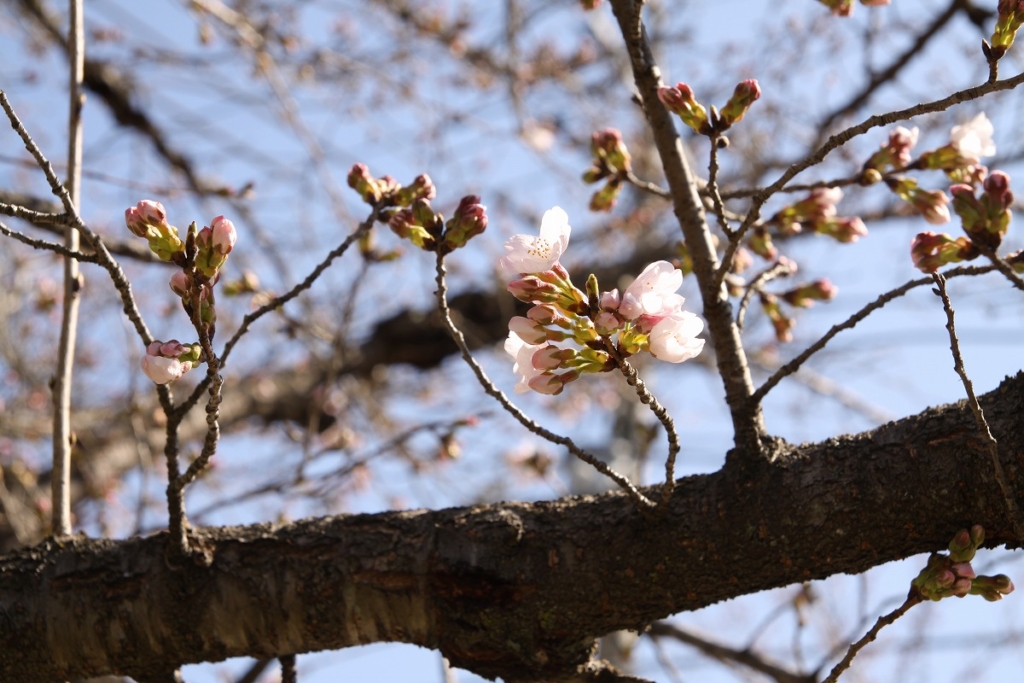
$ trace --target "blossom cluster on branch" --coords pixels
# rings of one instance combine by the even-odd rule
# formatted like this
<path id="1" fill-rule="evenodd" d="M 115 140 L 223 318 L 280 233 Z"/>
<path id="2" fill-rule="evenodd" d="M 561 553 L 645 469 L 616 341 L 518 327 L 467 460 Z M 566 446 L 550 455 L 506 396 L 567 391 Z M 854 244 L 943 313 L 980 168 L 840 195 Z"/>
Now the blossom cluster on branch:
<path id="1" fill-rule="evenodd" d="M 526 315 L 512 318 L 505 349 L 514 359 L 514 371 L 518 378 L 516 392 L 531 390 L 546 394 L 559 394 L 566 384 L 579 378 L 581 374 L 611 371 L 626 357 L 645 351 L 661 360 L 677 363 L 693 358 L 702 350 L 705 341 L 697 337 L 703 329 L 703 321 L 694 314 L 683 309 L 684 298 L 675 292 L 682 285 L 683 273 L 666 260 L 649 264 L 636 280 L 620 295 L 618 289 L 601 292 L 593 274 L 588 280 L 585 292 L 573 286 L 567 270 L 558 262 L 568 244 L 571 230 L 566 213 L 559 206 L 545 212 L 538 236 L 515 235 L 505 243 L 505 254 L 498 262 L 499 269 L 509 282 L 508 289 L 517 299 L 533 305 Z"/>
<path id="2" fill-rule="evenodd" d="M 181 267 L 171 277 L 169 283 L 171 289 L 181 300 L 182 306 L 200 337 L 211 341 L 215 333 L 216 314 L 214 302 L 214 286 L 219 281 L 221 271 L 237 241 L 237 232 L 232 222 L 223 216 L 218 216 L 200 230 L 195 222 L 191 223 L 183 241 L 176 227 L 168 223 L 165 207 L 157 201 L 144 200 L 125 210 L 125 224 L 134 235 L 146 239 L 152 252 L 162 260 Z M 155 341 L 148 346 L 141 366 L 146 375 L 157 384 L 165 384 L 179 378 L 203 360 L 202 344 L 182 344 L 175 339 L 167 342 Z"/>

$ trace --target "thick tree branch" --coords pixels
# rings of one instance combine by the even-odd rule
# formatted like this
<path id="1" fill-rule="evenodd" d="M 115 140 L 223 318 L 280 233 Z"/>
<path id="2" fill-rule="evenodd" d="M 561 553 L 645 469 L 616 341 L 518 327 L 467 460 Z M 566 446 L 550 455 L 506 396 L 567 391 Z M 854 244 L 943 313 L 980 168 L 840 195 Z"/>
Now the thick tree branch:
<path id="1" fill-rule="evenodd" d="M 737 446 L 749 453 L 760 451 L 760 438 L 765 431 L 759 404 L 748 400 L 754 390 L 739 331 L 734 321 L 727 291 L 717 279 L 718 260 L 694 174 L 689 167 L 682 151 L 682 143 L 671 115 L 658 99 L 657 92 L 663 82 L 640 18 L 641 3 L 630 0 L 612 0 L 612 5 L 628 50 L 636 84 L 672 196 L 673 207 L 693 261 L 693 269 L 699 285 L 704 307 L 703 314 L 708 324 L 720 374 L 724 383 L 727 403 L 730 409 Z"/>
<path id="2" fill-rule="evenodd" d="M 640 629 L 654 620 L 747 593 L 841 573 L 857 573 L 888 561 L 944 548 L 951 534 L 968 524 L 981 524 L 990 532 L 988 545 L 1017 544 L 996 479 L 977 463 L 983 452 L 971 415 L 959 404 L 930 410 L 867 433 L 795 448 L 771 462 L 732 457 L 721 472 L 680 480 L 666 517 L 650 521 L 622 493 L 537 503 L 323 518 L 282 526 L 260 525 L 195 531 L 194 547 L 202 550 L 194 564 L 169 566 L 166 534 L 124 541 L 67 538 L 0 558 L 0 679 L 29 683 L 116 672 L 124 674 L 240 655 L 262 658 L 383 641 L 402 641 L 440 649 L 454 665 L 507 680 L 579 680 L 595 637 L 624 628 Z M 979 399 L 999 444 L 999 457 L 1017 496 L 1024 493 L 1024 373 Z"/>

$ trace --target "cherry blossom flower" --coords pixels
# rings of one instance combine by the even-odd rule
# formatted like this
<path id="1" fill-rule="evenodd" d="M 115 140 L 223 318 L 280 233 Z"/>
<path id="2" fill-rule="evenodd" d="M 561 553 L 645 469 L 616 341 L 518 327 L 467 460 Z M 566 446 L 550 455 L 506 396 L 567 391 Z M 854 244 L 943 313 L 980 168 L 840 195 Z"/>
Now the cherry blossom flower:
<path id="1" fill-rule="evenodd" d="M 191 369 L 199 360 L 201 352 L 198 345 L 186 345 L 172 339 L 166 342 L 155 341 L 147 346 L 146 353 L 141 362 L 141 368 L 148 377 L 157 384 L 164 384 L 178 379 Z"/>
<path id="2" fill-rule="evenodd" d="M 683 273 L 667 261 L 657 261 L 647 266 L 632 284 L 623 292 L 618 309 L 619 314 L 627 320 L 634 320 L 642 315 L 657 316 L 664 316 L 679 309 L 684 302 L 684 298 L 674 292 L 682 285 Z"/>
<path id="3" fill-rule="evenodd" d="M 950 143 L 964 159 L 973 160 L 976 164 L 982 157 L 993 156 L 996 152 L 996 147 L 992 139 L 994 128 L 984 112 L 981 112 L 970 121 L 964 124 L 953 127 L 950 134 Z"/>
<path id="4" fill-rule="evenodd" d="M 655 357 L 666 362 L 679 363 L 695 357 L 702 351 L 705 341 L 696 337 L 703 329 L 704 324 L 702 320 L 691 312 L 679 310 L 670 314 L 654 325 L 649 337 L 649 346 L 651 354 Z"/>
<path id="5" fill-rule="evenodd" d="M 142 358 L 141 367 L 144 372 L 151 380 L 157 384 L 165 384 L 178 379 L 191 369 L 191 363 L 187 362 L 182 362 L 174 358 L 147 355 Z"/>
<path id="6" fill-rule="evenodd" d="M 499 268 L 506 279 L 514 277 L 519 274 L 537 273 L 551 269 L 558 261 L 568 244 L 571 230 L 566 212 L 559 207 L 553 207 L 544 214 L 538 236 L 518 234 L 511 237 L 504 245 L 506 255 L 499 259 Z"/>
<path id="7" fill-rule="evenodd" d="M 543 369 L 535 368 L 532 361 L 534 353 L 547 345 L 538 345 L 528 344 L 512 330 L 504 344 L 504 349 L 515 361 L 512 371 L 518 376 L 518 381 L 515 387 L 515 393 L 524 393 L 531 388 L 530 381 L 543 373 Z"/>

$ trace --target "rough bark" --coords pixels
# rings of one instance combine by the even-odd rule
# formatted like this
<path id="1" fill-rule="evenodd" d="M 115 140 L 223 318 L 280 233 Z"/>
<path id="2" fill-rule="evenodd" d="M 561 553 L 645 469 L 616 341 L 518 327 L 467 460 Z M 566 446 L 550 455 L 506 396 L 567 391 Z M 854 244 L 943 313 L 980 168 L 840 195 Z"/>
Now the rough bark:
<path id="1" fill-rule="evenodd" d="M 594 637 L 622 628 L 641 629 L 655 619 L 748 593 L 843 572 L 858 573 L 888 561 L 943 548 L 956 530 L 977 523 L 988 530 L 988 545 L 1016 545 L 1002 496 L 971 415 L 959 404 L 932 409 L 867 433 L 778 450 L 771 462 L 729 458 L 720 472 L 681 480 L 665 517 L 645 518 L 620 494 L 537 503 L 312 519 L 282 526 L 261 525 L 197 530 L 195 558 L 168 557 L 166 535 L 120 541 L 79 538 L 45 544 L 0 557 L 0 679 L 33 683 L 93 675 L 171 670 L 182 664 L 245 655 L 263 658 L 382 641 L 400 641 L 440 649 L 454 665 L 504 680 L 568 680 L 589 655 Z M 981 399 L 1015 495 L 1022 495 L 1024 374 L 1018 374 Z"/>

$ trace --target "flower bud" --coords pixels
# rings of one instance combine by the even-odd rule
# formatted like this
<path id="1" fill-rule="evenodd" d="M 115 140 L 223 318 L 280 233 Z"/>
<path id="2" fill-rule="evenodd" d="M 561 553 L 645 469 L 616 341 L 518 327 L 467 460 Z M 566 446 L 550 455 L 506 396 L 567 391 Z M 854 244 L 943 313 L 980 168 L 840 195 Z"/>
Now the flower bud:
<path id="1" fill-rule="evenodd" d="M 616 178 L 612 178 L 605 186 L 593 194 L 589 203 L 589 210 L 596 212 L 608 212 L 616 205 L 620 187 L 620 181 Z"/>
<path id="2" fill-rule="evenodd" d="M 231 252 L 237 240 L 237 235 L 234 224 L 222 215 L 215 217 L 211 223 L 212 235 L 211 245 L 214 250 L 219 254 L 226 256 Z"/>
<path id="3" fill-rule="evenodd" d="M 791 305 L 796 307 L 807 308 L 812 306 L 815 301 L 829 301 L 835 297 L 838 290 L 828 279 L 822 278 L 810 283 L 803 284 L 782 294 L 781 298 Z"/>
<path id="4" fill-rule="evenodd" d="M 658 91 L 659 100 L 665 105 L 667 109 L 681 118 L 683 122 L 697 133 L 703 135 L 709 135 L 712 131 L 706 108 L 694 99 L 692 89 L 684 83 L 677 83 L 676 87 L 661 87 Z"/>
<path id="5" fill-rule="evenodd" d="M 752 78 L 741 82 L 736 87 L 732 96 L 720 113 L 720 118 L 725 130 L 741 120 L 755 101 L 760 98 L 761 92 L 758 82 Z"/>
<path id="6" fill-rule="evenodd" d="M 181 297 L 185 297 L 188 296 L 190 285 L 187 275 L 182 271 L 176 271 L 171 277 L 169 283 L 170 287 L 175 294 Z"/>
<path id="7" fill-rule="evenodd" d="M 842 243 L 851 243 L 856 242 L 859 238 L 867 235 L 868 231 L 863 221 L 858 217 L 847 217 L 833 218 L 814 224 L 814 228 L 817 233 L 830 236 Z"/>
<path id="8" fill-rule="evenodd" d="M 631 168 L 631 157 L 623 141 L 621 131 L 611 128 L 592 133 L 591 149 L 595 162 L 595 167 L 608 169 L 610 173 L 619 174 L 628 172 Z"/>
<path id="9" fill-rule="evenodd" d="M 593 321 L 596 331 L 602 336 L 611 336 L 622 327 L 624 321 L 612 311 L 602 310 L 594 317 Z"/>
<path id="10" fill-rule="evenodd" d="M 529 275 L 509 282 L 507 286 L 508 291 L 516 298 L 527 303 L 553 303 L 558 300 L 559 294 L 558 288 L 550 283 L 542 282 L 536 275 Z"/>
<path id="11" fill-rule="evenodd" d="M 774 329 L 777 341 L 781 343 L 788 343 L 792 341 L 792 328 L 795 322 L 783 313 L 778 301 L 777 297 L 771 294 L 762 292 L 760 295 L 761 305 L 763 310 L 770 320 Z"/>
<path id="12" fill-rule="evenodd" d="M 192 368 L 199 359 L 201 353 L 197 351 L 199 345 L 184 345 L 176 340 L 171 340 L 167 342 L 155 341 L 147 346 L 146 353 L 141 362 L 141 367 L 144 373 L 153 381 L 158 384 L 164 384 L 178 379 Z"/>
<path id="13" fill-rule="evenodd" d="M 556 395 L 560 394 L 564 386 L 558 375 L 548 372 L 544 372 L 532 378 L 528 382 L 529 388 L 539 393 L 547 395 Z"/>
<path id="14" fill-rule="evenodd" d="M 1024 22 L 1024 4 L 1017 0 L 999 0 L 997 7 L 998 14 L 997 21 L 991 39 L 991 51 L 993 59 L 998 60 L 1014 42 L 1016 33 Z"/>
<path id="15" fill-rule="evenodd" d="M 434 213 L 427 200 L 421 199 L 416 199 L 410 208 L 402 209 L 394 213 L 389 221 L 389 226 L 393 232 L 402 238 L 410 240 L 414 245 L 427 251 L 433 251 L 443 230 L 442 218 Z"/>
<path id="16" fill-rule="evenodd" d="M 125 212 L 125 220 L 127 228 L 135 235 L 147 239 L 151 250 L 163 261 L 171 261 L 181 257 L 184 251 L 184 245 L 178 236 L 177 228 L 168 224 L 166 218 L 166 211 L 161 203 L 150 200 L 142 200 L 134 207 L 129 207 Z"/>
<path id="17" fill-rule="evenodd" d="M 765 259 L 771 261 L 777 259 L 778 253 L 772 242 L 771 237 L 766 227 L 762 225 L 753 230 L 747 244 L 753 252 Z"/>
<path id="18" fill-rule="evenodd" d="M 938 234 L 931 231 L 925 231 L 915 236 L 911 243 L 911 254 L 914 267 L 926 273 L 934 273 L 942 266 L 950 263 L 954 263 L 975 258 L 980 254 L 977 248 L 966 238 L 962 237 L 955 240 L 947 234 Z"/>
<path id="19" fill-rule="evenodd" d="M 889 168 L 897 169 L 907 167 L 911 161 L 911 151 L 916 144 L 919 136 L 919 129 L 915 127 L 908 130 L 901 125 L 890 132 L 888 141 L 882 145 L 878 151 L 874 153 L 864 165 L 865 171 L 861 181 L 865 184 L 872 184 L 882 179 L 879 171 Z M 873 171 L 873 175 L 868 174 Z"/>
<path id="20" fill-rule="evenodd" d="M 567 366 L 565 365 L 575 359 L 577 352 L 572 349 L 563 349 L 549 345 L 545 345 L 536 351 L 531 358 L 531 362 L 534 368 L 542 370 L 552 370 Z"/>
<path id="21" fill-rule="evenodd" d="M 544 327 L 528 318 L 516 316 L 509 320 L 509 330 L 517 334 L 522 340 L 528 344 L 538 345 L 548 341 L 548 332 Z"/>
<path id="22" fill-rule="evenodd" d="M 415 178 L 412 184 L 398 190 L 395 194 L 395 202 L 400 206 L 405 207 L 409 206 L 415 201 L 419 199 L 428 200 L 433 200 L 436 196 L 436 188 L 427 174 L 421 174 Z"/>
<path id="23" fill-rule="evenodd" d="M 488 224 L 488 218 L 486 214 L 486 207 L 480 204 L 480 197 L 474 194 L 463 197 L 452 218 L 446 224 L 447 229 L 444 234 L 444 243 L 448 251 L 465 246 L 469 239 L 485 231 Z"/>

